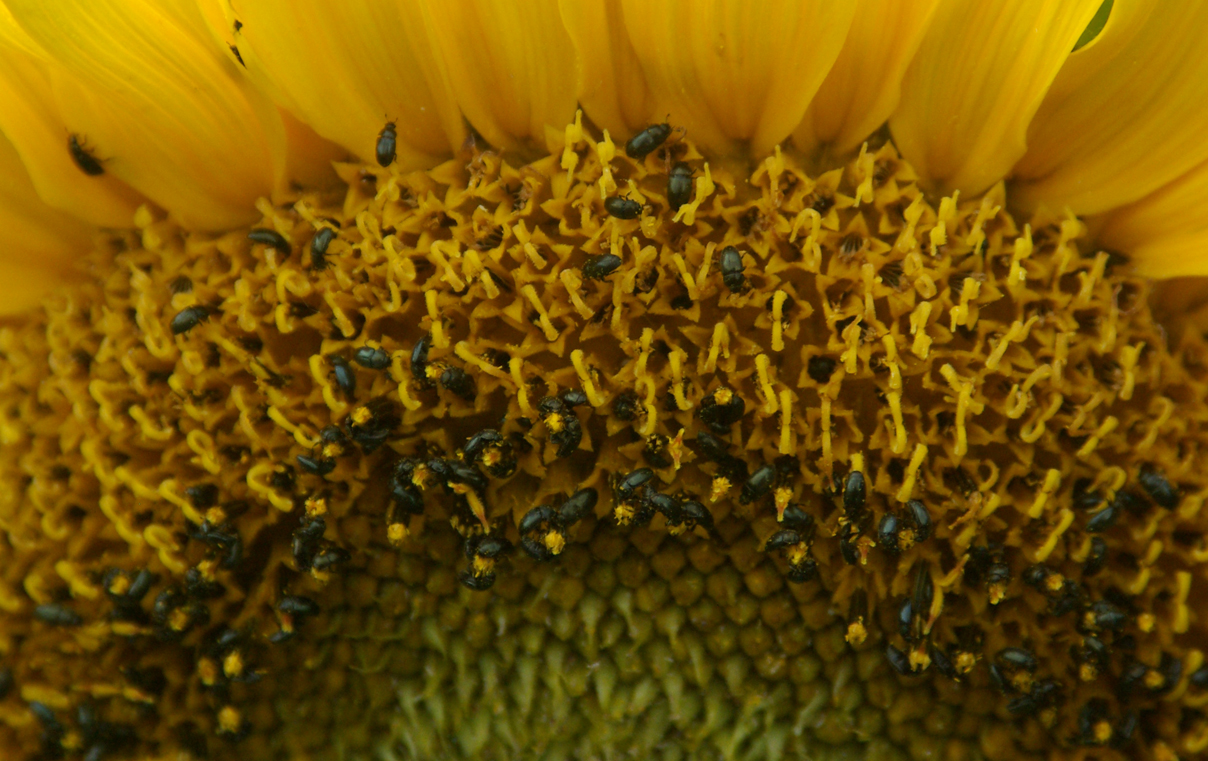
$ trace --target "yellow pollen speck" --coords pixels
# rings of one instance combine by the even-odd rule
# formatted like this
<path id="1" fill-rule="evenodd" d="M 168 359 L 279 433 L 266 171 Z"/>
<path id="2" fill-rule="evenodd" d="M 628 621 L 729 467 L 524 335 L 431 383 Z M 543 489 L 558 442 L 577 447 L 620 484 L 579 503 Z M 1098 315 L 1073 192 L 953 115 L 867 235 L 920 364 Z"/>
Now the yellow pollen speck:
<path id="1" fill-rule="evenodd" d="M 953 660 L 954 668 L 961 674 L 966 674 L 970 673 L 976 664 L 978 659 L 975 653 L 963 651 L 958 653 Z"/>
<path id="2" fill-rule="evenodd" d="M 931 663 L 931 659 L 924 646 L 921 645 L 911 650 L 909 654 L 909 660 L 910 664 L 914 670 L 921 671 L 927 669 Z"/>
<path id="3" fill-rule="evenodd" d="M 170 613 L 168 619 L 168 627 L 175 631 L 182 631 L 188 626 L 190 618 L 189 612 L 182 608 L 175 608 Z"/>
<path id="4" fill-rule="evenodd" d="M 1030 672 L 1024 671 L 1018 671 L 1010 676 L 1009 681 L 1015 689 L 1024 694 L 1031 692 L 1034 682 L 1034 676 Z"/>
<path id="5" fill-rule="evenodd" d="M 495 562 L 493 559 L 484 557 L 480 555 L 476 555 L 472 562 L 472 571 L 475 576 L 484 576 L 492 572 L 495 566 Z"/>
<path id="6" fill-rule="evenodd" d="M 1038 715 L 1038 718 L 1041 724 L 1047 728 L 1052 728 L 1058 717 L 1057 710 L 1051 707 L 1043 709 Z"/>
<path id="7" fill-rule="evenodd" d="M 221 708 L 218 712 L 218 725 L 221 730 L 230 733 L 234 733 L 240 730 L 243 721 L 241 713 L 232 706 L 228 705 Z"/>
<path id="8" fill-rule="evenodd" d="M 131 581 L 125 574 L 116 574 L 110 581 L 107 587 L 107 591 L 111 594 L 116 595 L 123 595 L 130 587 Z"/>
<path id="9" fill-rule="evenodd" d="M 1093 736 L 1096 742 L 1102 744 L 1110 740 L 1113 734 L 1113 730 L 1110 722 L 1106 720 L 1100 720 L 1093 725 Z"/>
<path id="10" fill-rule="evenodd" d="M 1044 584 L 1048 591 L 1055 593 L 1061 591 L 1065 581 L 1064 577 L 1059 574 L 1054 573 L 1049 575 L 1045 579 Z"/>
<path id="11" fill-rule="evenodd" d="M 414 468 L 411 480 L 412 484 L 421 490 L 426 489 L 433 479 L 430 469 L 425 465 L 419 465 Z"/>
<path id="12" fill-rule="evenodd" d="M 544 546 L 553 554 L 557 555 L 561 553 L 565 545 L 565 538 L 559 531 L 550 531 L 545 534 L 543 541 Z"/>
<path id="13" fill-rule="evenodd" d="M 328 511 L 327 501 L 324 497 L 312 496 L 307 499 L 304 504 L 304 508 L 307 515 L 313 517 L 326 515 Z"/>
<path id="14" fill-rule="evenodd" d="M 785 487 L 779 487 L 774 492 L 774 502 L 777 512 L 777 518 L 778 522 L 782 522 L 784 513 L 792 499 L 793 493 L 792 489 Z"/>
<path id="15" fill-rule="evenodd" d="M 786 558 L 791 565 L 802 565 L 809 556 L 809 548 L 804 544 L 799 543 L 789 547 L 786 553 Z"/>
<path id="16" fill-rule="evenodd" d="M 387 529 L 387 537 L 389 542 L 394 545 L 401 544 L 408 536 L 408 530 L 405 524 L 399 523 L 391 523 Z"/>
<path id="17" fill-rule="evenodd" d="M 212 686 L 217 683 L 219 676 L 218 664 L 212 659 L 207 657 L 199 658 L 197 663 L 198 673 L 202 683 L 208 686 Z"/>
<path id="18" fill-rule="evenodd" d="M 244 665 L 243 658 L 239 650 L 233 650 L 225 656 L 223 662 L 223 672 L 229 678 L 233 678 L 239 676 L 243 673 Z"/>
<path id="19" fill-rule="evenodd" d="M 1082 681 L 1087 682 L 1093 681 L 1098 678 L 1099 671 L 1094 665 L 1087 663 L 1082 663 L 1079 668 L 1079 677 Z"/>
<path id="20" fill-rule="evenodd" d="M 71 730 L 64 734 L 59 744 L 66 750 L 70 752 L 80 750 L 84 744 L 84 740 L 80 733 L 74 730 Z"/>
<path id="21" fill-rule="evenodd" d="M 1147 613 L 1142 613 L 1137 616 L 1136 623 L 1139 630 L 1145 633 L 1148 633 L 1153 631 L 1156 624 L 1156 618 L 1153 614 L 1146 612 Z"/>
<path id="22" fill-rule="evenodd" d="M 867 639 L 867 630 L 863 621 L 863 617 L 861 617 L 848 625 L 845 636 L 845 640 L 852 645 L 860 645 Z"/>
<path id="23" fill-rule="evenodd" d="M 674 469 L 677 471 L 681 468 L 681 462 L 684 451 L 683 441 L 684 439 L 684 429 L 681 428 L 675 437 L 671 439 L 667 446 L 668 455 L 671 457 Z"/>
<path id="24" fill-rule="evenodd" d="M 732 485 L 728 479 L 724 477 L 715 477 L 711 483 L 709 499 L 711 503 L 716 503 L 730 491 Z"/>
<path id="25" fill-rule="evenodd" d="M 1152 669 L 1147 671 L 1143 680 L 1144 684 L 1151 689 L 1157 689 L 1161 687 L 1165 684 L 1165 678 L 1160 671 Z"/>
<path id="26" fill-rule="evenodd" d="M 1006 589 L 1004 585 L 996 583 L 988 584 L 988 592 L 989 600 L 992 605 L 998 605 L 1005 599 L 1006 593 Z"/>

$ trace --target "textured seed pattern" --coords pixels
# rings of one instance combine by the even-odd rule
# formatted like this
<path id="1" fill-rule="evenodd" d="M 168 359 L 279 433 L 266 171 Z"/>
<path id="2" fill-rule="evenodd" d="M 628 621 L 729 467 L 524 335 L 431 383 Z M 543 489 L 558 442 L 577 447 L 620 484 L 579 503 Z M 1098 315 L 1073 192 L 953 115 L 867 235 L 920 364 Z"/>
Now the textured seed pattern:
<path id="1" fill-rule="evenodd" d="M 526 165 L 481 149 L 423 173 L 341 165 L 347 192 L 262 200 L 258 235 L 192 236 L 143 209 L 138 230 L 101 241 L 90 262 L 101 281 L 60 293 L 29 323 L 0 328 L 0 484 L 0 702 L 0 747 L 8 757 L 191 753 L 219 758 L 769 758 L 969 759 L 1066 758 L 1086 751 L 1138 758 L 1193 757 L 1208 745 L 1202 623 L 1193 609 L 1204 593 L 1206 346 L 1196 334 L 1170 340 L 1148 313 L 1146 288 L 1113 253 L 1087 250 L 1080 220 L 1037 216 L 1024 226 L 1005 214 L 1001 186 L 976 199 L 928 201 L 890 145 L 862 152 L 849 166 L 812 177 L 779 151 L 745 176 L 711 166 L 678 135 L 636 161 L 576 123 L 565 130 L 563 149 Z M 603 200 L 622 195 L 643 206 L 634 220 L 608 214 Z M 668 203 L 668 170 L 693 184 Z M 322 268 L 307 254 L 325 229 Z M 205 315 L 176 331 L 179 314 Z"/>

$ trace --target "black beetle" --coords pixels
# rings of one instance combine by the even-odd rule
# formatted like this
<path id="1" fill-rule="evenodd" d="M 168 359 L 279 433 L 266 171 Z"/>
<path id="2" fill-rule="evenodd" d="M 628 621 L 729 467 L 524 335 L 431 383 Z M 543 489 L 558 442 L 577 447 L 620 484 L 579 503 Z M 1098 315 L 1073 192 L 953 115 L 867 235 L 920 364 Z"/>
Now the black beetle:
<path id="1" fill-rule="evenodd" d="M 549 505 L 540 505 L 528 511 L 523 517 L 517 527 L 519 533 L 524 534 L 528 533 L 534 530 L 544 523 L 549 523 L 555 520 L 557 513 L 553 507 Z"/>
<path id="2" fill-rule="evenodd" d="M 1194 687 L 1201 690 L 1208 689 L 1208 666 L 1202 666 L 1198 669 L 1189 675 L 1189 684 Z"/>
<path id="3" fill-rule="evenodd" d="M 504 441 L 503 437 L 496 429 L 483 429 L 469 438 L 462 449 L 464 456 L 467 461 L 474 461 L 482 454 L 487 447 L 500 444 Z"/>
<path id="4" fill-rule="evenodd" d="M 597 256 L 588 256 L 587 261 L 580 271 L 586 279 L 603 280 L 613 273 L 622 263 L 621 258 L 613 254 L 605 254 Z"/>
<path id="5" fill-rule="evenodd" d="M 74 162 L 81 171 L 90 176 L 99 176 L 105 172 L 101 162 L 90 153 L 77 134 L 73 133 L 68 136 L 68 148 Z"/>
<path id="6" fill-rule="evenodd" d="M 851 471 L 846 478 L 843 493 L 843 504 L 845 513 L 850 520 L 854 520 L 857 516 L 863 512 L 866 502 L 866 482 L 862 471 Z"/>
<path id="7" fill-rule="evenodd" d="M 585 392 L 578 389 L 568 389 L 561 393 L 559 397 L 566 408 L 572 409 L 575 407 L 587 404 L 589 400 Z"/>
<path id="8" fill-rule="evenodd" d="M 685 500 L 680 505 L 680 519 L 689 529 L 694 526 L 699 525 L 716 538 L 720 538 L 717 533 L 711 512 L 701 503 L 695 500 Z"/>
<path id="9" fill-rule="evenodd" d="M 801 543 L 803 540 L 802 536 L 796 531 L 789 529 L 783 529 L 774 533 L 765 541 L 764 551 L 772 551 L 786 548 Z"/>
<path id="10" fill-rule="evenodd" d="M 829 357 L 819 356 L 813 356 L 808 360 L 807 371 L 809 377 L 819 384 L 824 384 L 828 382 L 837 366 L 837 361 Z"/>
<path id="11" fill-rule="evenodd" d="M 476 394 L 476 385 L 473 377 L 460 368 L 454 367 L 447 367 L 440 376 L 440 383 L 442 387 L 466 401 L 473 401 Z"/>
<path id="12" fill-rule="evenodd" d="M 891 644 L 886 647 L 886 656 L 888 661 L 895 671 L 901 675 L 910 675 L 914 673 L 914 669 L 905 653 Z"/>
<path id="13" fill-rule="evenodd" d="M 640 160 L 658 148 L 670 136 L 672 129 L 669 123 L 662 123 L 648 126 L 633 136 L 625 145 L 626 154 L 633 159 Z"/>
<path id="14" fill-rule="evenodd" d="M 667 197 L 668 203 L 672 211 L 677 211 L 685 204 L 691 200 L 693 191 L 692 182 L 693 169 L 685 162 L 678 162 L 673 166 L 668 180 Z"/>
<path id="15" fill-rule="evenodd" d="M 919 500 L 909 500 L 906 505 L 915 527 L 915 542 L 920 543 L 927 540 L 931 536 L 932 526 L 930 514 L 923 502 Z"/>
<path id="16" fill-rule="evenodd" d="M 337 355 L 330 355 L 327 359 L 332 366 L 337 384 L 346 397 L 351 400 L 354 397 L 356 388 L 356 376 L 354 371 L 345 359 Z"/>
<path id="17" fill-rule="evenodd" d="M 319 270 L 325 269 L 327 265 L 326 258 L 327 249 L 331 241 L 336 237 L 336 233 L 334 229 L 327 227 L 323 227 L 312 238 L 310 250 L 312 269 Z"/>
<path id="18" fill-rule="evenodd" d="M 932 643 L 928 643 L 928 655 L 932 663 L 942 675 L 954 681 L 960 681 L 960 675 L 951 660 L 945 652 Z"/>
<path id="19" fill-rule="evenodd" d="M 1008 647 L 999 651 L 995 657 L 996 662 L 1002 667 L 1030 672 L 1034 672 L 1038 667 L 1038 662 L 1034 654 L 1025 649 L 1016 647 Z"/>
<path id="20" fill-rule="evenodd" d="M 1089 551 L 1087 559 L 1083 563 L 1082 575 L 1085 578 L 1095 575 L 1105 566 L 1108 558 L 1108 550 L 1106 542 L 1100 537 L 1092 537 Z"/>
<path id="21" fill-rule="evenodd" d="M 389 121 L 380 132 L 377 139 L 375 149 L 376 159 L 379 165 L 383 167 L 387 167 L 395 160 L 396 154 L 396 129 L 394 121 Z"/>
<path id="22" fill-rule="evenodd" d="M 416 343 L 411 353 L 410 360 L 410 368 L 414 380 L 423 388 L 431 388 L 434 384 L 428 373 L 428 355 L 431 342 L 431 334 L 425 334 Z"/>
<path id="23" fill-rule="evenodd" d="M 1138 479 L 1142 487 L 1154 502 L 1163 508 L 1172 509 L 1178 506 L 1179 500 L 1179 494 L 1176 488 L 1161 474 L 1147 466 L 1142 468 L 1138 475 Z"/>
<path id="24" fill-rule="evenodd" d="M 247 233 L 247 238 L 252 242 L 273 247 L 288 256 L 292 251 L 292 246 L 282 235 L 275 230 L 264 228 L 254 228 Z"/>
<path id="25" fill-rule="evenodd" d="M 1120 631 L 1128 624 L 1128 616 L 1125 610 L 1105 599 L 1096 601 L 1091 607 L 1088 617 L 1088 622 L 1093 622 L 1094 629 Z"/>
<path id="26" fill-rule="evenodd" d="M 605 198 L 604 203 L 605 209 L 609 215 L 618 219 L 629 220 L 637 219 L 640 215 L 642 210 L 642 204 L 626 197 L 614 197 Z"/>
<path id="27" fill-rule="evenodd" d="M 898 534 L 901 524 L 897 516 L 891 513 L 887 513 L 882 518 L 878 526 L 878 542 L 880 546 L 890 553 L 895 554 L 900 551 L 898 543 Z"/>
<path id="28" fill-rule="evenodd" d="M 619 477 L 616 482 L 615 489 L 617 496 L 622 500 L 629 500 L 636 496 L 637 490 L 651 480 L 654 476 L 654 471 L 649 468 L 640 468 L 624 476 Z"/>
<path id="29" fill-rule="evenodd" d="M 715 462 L 719 462 L 724 460 L 730 456 L 728 452 L 728 445 L 721 439 L 705 431 L 697 432 L 696 440 L 700 448 L 703 455 L 707 458 Z"/>
<path id="30" fill-rule="evenodd" d="M 773 486 L 775 478 L 775 468 L 771 465 L 765 465 L 752 473 L 743 485 L 740 497 L 740 504 L 748 504 L 761 498 L 769 493 Z"/>
<path id="31" fill-rule="evenodd" d="M 471 573 L 467 570 L 463 570 L 458 575 L 459 581 L 468 588 L 475 591 L 486 591 L 492 587 L 496 579 L 496 575 L 493 571 L 482 574 L 475 574 Z"/>
<path id="32" fill-rule="evenodd" d="M 741 253 L 733 246 L 726 246 L 721 252 L 720 264 L 724 283 L 731 293 L 736 293 L 744 289 L 746 282 L 742 257 Z"/>
<path id="33" fill-rule="evenodd" d="M 179 335 L 188 332 L 209 316 L 209 309 L 200 305 L 194 305 L 181 310 L 171 321 L 170 326 L 171 330 L 174 335 Z"/>
<path id="34" fill-rule="evenodd" d="M 1117 504 L 1113 501 L 1103 508 L 1091 515 L 1086 525 L 1086 531 L 1089 533 L 1101 533 L 1111 528 L 1115 523 L 1119 515 Z"/>
<path id="35" fill-rule="evenodd" d="M 504 538 L 490 535 L 484 535 L 472 541 L 467 539 L 466 548 L 467 556 L 477 556 L 489 559 L 495 559 L 510 551 L 512 547 L 511 543 Z"/>
<path id="36" fill-rule="evenodd" d="M 707 427 L 714 433 L 720 435 L 728 435 L 732 425 L 740 420 L 745 413 L 745 402 L 741 396 L 729 389 L 723 387 L 715 390 L 702 399 L 701 404 L 696 414 Z"/>
<path id="37" fill-rule="evenodd" d="M 318 615 L 321 611 L 319 605 L 309 598 L 302 596 L 286 596 L 281 599 L 276 608 L 282 613 L 295 617 L 308 617 Z"/>
<path id="38" fill-rule="evenodd" d="M 312 566 L 315 570 L 322 571 L 326 570 L 340 564 L 347 562 L 351 559 L 351 554 L 343 548 L 333 544 L 325 547 L 315 555 L 312 561 Z"/>
<path id="39" fill-rule="evenodd" d="M 388 368 L 391 362 L 391 356 L 383 349 L 378 347 L 362 346 L 356 349 L 353 356 L 355 362 L 365 368 L 375 370 L 382 370 Z"/>
<path id="40" fill-rule="evenodd" d="M 35 618 L 49 625 L 71 627 L 78 626 L 84 621 L 78 614 L 62 605 L 57 603 L 46 603 L 36 606 L 33 613 Z"/>
<path id="41" fill-rule="evenodd" d="M 296 460 L 301 468 L 309 473 L 320 476 L 324 476 L 330 473 L 334 470 L 336 463 L 334 459 L 320 458 L 316 458 L 304 455 L 297 455 Z"/>
<path id="42" fill-rule="evenodd" d="M 622 391 L 614 400 L 612 407 L 614 416 L 623 421 L 629 422 L 636 418 L 639 407 L 639 401 L 635 393 L 630 390 Z"/>
<path id="43" fill-rule="evenodd" d="M 596 506 L 598 499 L 598 491 L 593 488 L 585 488 L 576 492 L 558 508 L 558 520 L 564 526 L 570 526 L 588 515 Z"/>

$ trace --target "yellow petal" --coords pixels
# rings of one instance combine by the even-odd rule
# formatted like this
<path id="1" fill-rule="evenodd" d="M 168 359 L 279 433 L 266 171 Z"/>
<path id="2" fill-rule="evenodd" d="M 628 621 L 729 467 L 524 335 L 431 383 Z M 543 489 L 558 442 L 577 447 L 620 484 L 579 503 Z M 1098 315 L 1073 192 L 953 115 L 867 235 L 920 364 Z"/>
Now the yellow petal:
<path id="1" fill-rule="evenodd" d="M 889 117 L 899 103 L 902 78 L 921 41 L 939 0 L 859 0 L 852 26 L 836 61 L 818 91 L 794 137 L 800 147 L 827 143 L 832 154 L 844 154 L 856 148 Z"/>
<path id="2" fill-rule="evenodd" d="M 320 134 L 368 162 L 374 161 L 377 136 L 388 120 L 396 122 L 396 159 L 401 170 L 430 166 L 463 142 L 465 133 L 462 118 L 430 44 L 422 15 L 413 3 L 384 0 L 351 0 L 334 4 L 328 0 L 264 0 L 239 4 L 233 13 L 224 0 L 208 0 L 223 3 L 232 30 L 230 38 L 245 62 L 249 76 L 277 101 Z"/>
<path id="3" fill-rule="evenodd" d="M 944 193 L 956 189 L 968 194 L 977 194 L 1002 179 L 1025 151 L 1026 128 L 1065 59 L 1099 6 L 1101 0 L 944 0 L 938 8 L 902 83 L 901 103 L 889 122 L 896 144 L 905 158 Z"/>
<path id="4" fill-rule="evenodd" d="M 1181 177 L 1146 197 L 1127 206 L 1105 213 L 1099 223 L 1103 225 L 1096 239 L 1103 245 L 1129 255 L 1140 273 L 1151 277 L 1164 278 L 1208 274 L 1208 219 L 1203 211 L 1208 207 L 1208 160 Z"/>
<path id="5" fill-rule="evenodd" d="M 736 152 L 748 140 L 753 154 L 762 155 L 790 134 L 800 123 L 808 105 L 836 59 L 855 12 L 856 0 L 782 0 L 760 4 L 757 9 L 745 0 L 720 0 L 677 2 L 624 1 L 625 25 L 657 104 L 656 113 L 670 112 L 672 123 L 686 127 L 693 140 L 718 152 Z"/>
<path id="6" fill-rule="evenodd" d="M 574 49 L 559 12 L 556 0 L 431 0 L 422 4 L 432 42 L 460 107 L 472 126 L 491 144 L 511 147 L 527 137 L 544 146 L 547 126 L 560 132 L 574 117 L 576 106 L 576 59 Z"/>
<path id="7" fill-rule="evenodd" d="M 624 25 L 622 0 L 603 0 L 588 2 L 580 0 L 559 0 L 562 18 L 578 55 L 578 98 L 586 113 L 598 127 L 609 129 L 614 138 L 625 139 L 648 124 L 656 117 L 654 101 L 637 56 Z"/>
<path id="8" fill-rule="evenodd" d="M 264 127 L 270 133 L 269 144 L 272 151 L 275 178 L 274 189 L 279 192 L 301 185 L 307 187 L 334 187 L 340 182 L 331 162 L 348 159 L 347 149 L 318 135 L 311 126 L 283 107 L 291 100 L 264 74 L 262 66 L 250 71 L 237 43 L 243 42 L 242 36 L 236 38 L 236 19 L 228 0 L 195 0 L 217 47 L 258 90 L 268 96 L 268 100 L 258 99 L 252 102 Z"/>
<path id="9" fill-rule="evenodd" d="M 264 96 L 254 91 L 211 40 L 200 12 L 190 0 L 151 2 L 132 0 L 7 0 L 17 24 L 55 61 L 50 71 L 53 92 L 67 125 L 86 136 L 108 171 L 163 207 L 186 226 L 196 229 L 219 229 L 245 223 L 259 213 L 252 208 L 256 198 L 271 192 L 274 175 L 270 135 L 260 121 Z"/>
<path id="10" fill-rule="evenodd" d="M 136 208 L 144 201 L 143 197 L 109 173 L 98 176 L 87 176 L 75 165 L 68 148 L 68 131 L 55 101 L 44 53 L 16 24 L 6 9 L 0 6 L 0 128 L 19 156 L 41 200 L 97 226 L 117 227 L 130 225 Z"/>
<path id="11" fill-rule="evenodd" d="M 1134 201 L 1184 173 L 1208 157 L 1208 143 L 1204 133 L 1208 115 L 1208 4 L 1197 2 L 1151 2 L 1147 0 L 1116 0 L 1110 19 L 1096 41 L 1073 54 L 1042 105 L 1028 136 L 1028 150 L 1016 169 L 1018 201 L 1030 206 L 1043 203 L 1055 208 L 1068 207 L 1078 214 L 1093 214 Z"/>
<path id="12" fill-rule="evenodd" d="M 13 314 L 34 306 L 48 293 L 76 274 L 73 269 L 74 262 L 91 248 L 92 228 L 70 215 L 52 208 L 39 200 L 29 177 L 14 146 L 0 137 L 0 230 L 4 231 L 4 247 L 0 257 L 0 314 Z"/>

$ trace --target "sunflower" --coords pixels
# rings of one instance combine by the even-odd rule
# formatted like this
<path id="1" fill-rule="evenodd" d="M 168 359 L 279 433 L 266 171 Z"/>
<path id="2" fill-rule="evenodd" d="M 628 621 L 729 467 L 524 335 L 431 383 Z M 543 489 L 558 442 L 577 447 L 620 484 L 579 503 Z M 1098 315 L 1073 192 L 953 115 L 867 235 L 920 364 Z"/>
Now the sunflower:
<path id="1" fill-rule="evenodd" d="M 792 2 L 171 0 L 4 0 L 0 20 L 0 190 L 6 287 L 0 342 L 0 751 L 4 758 L 476 759 L 561 758 L 841 759 L 1196 758 L 1208 747 L 1205 635 L 1208 342 L 1203 331 L 1208 179 L 1208 4 L 1120 0 L 796 0 Z"/>

